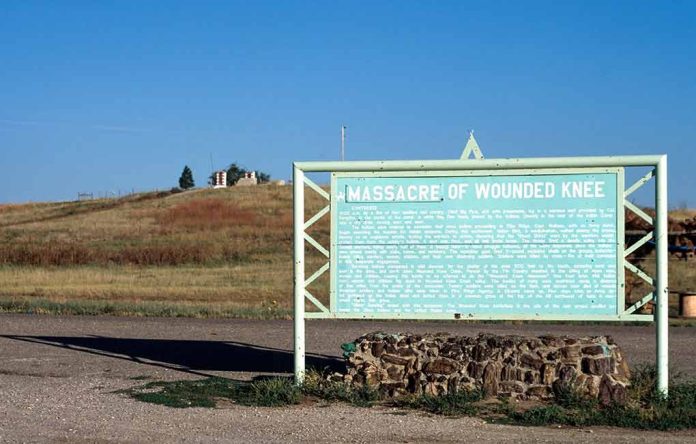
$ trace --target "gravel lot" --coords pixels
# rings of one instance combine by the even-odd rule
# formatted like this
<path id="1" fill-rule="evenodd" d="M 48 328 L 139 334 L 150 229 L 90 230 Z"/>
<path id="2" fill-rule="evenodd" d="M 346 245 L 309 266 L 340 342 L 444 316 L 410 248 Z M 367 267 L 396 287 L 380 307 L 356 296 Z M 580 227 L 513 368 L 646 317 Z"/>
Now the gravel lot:
<path id="1" fill-rule="evenodd" d="M 385 408 L 360 409 L 344 405 L 304 405 L 285 408 L 255 408 L 232 406 L 215 409 L 174 409 L 135 401 L 113 391 L 142 384 L 142 377 L 164 380 L 192 378 L 213 374 L 246 380 L 260 374 L 292 371 L 292 323 L 288 321 L 264 321 L 0 315 L 0 442 L 431 442 L 485 441 L 490 442 L 574 442 L 601 438 L 610 442 L 696 442 L 696 431 L 668 433 L 606 428 L 591 429 L 522 427 L 488 424 L 477 418 L 448 419 L 415 412 L 404 413 Z M 445 331 L 461 334 L 475 334 L 479 331 L 524 334 L 611 334 L 624 349 L 631 363 L 652 362 L 654 358 L 654 331 L 652 327 L 615 326 L 527 325 L 334 321 L 312 321 L 307 323 L 307 346 L 315 365 L 335 365 L 340 344 L 371 330 L 428 332 Z M 673 327 L 670 331 L 670 359 L 673 368 L 696 378 L 696 329 Z"/>

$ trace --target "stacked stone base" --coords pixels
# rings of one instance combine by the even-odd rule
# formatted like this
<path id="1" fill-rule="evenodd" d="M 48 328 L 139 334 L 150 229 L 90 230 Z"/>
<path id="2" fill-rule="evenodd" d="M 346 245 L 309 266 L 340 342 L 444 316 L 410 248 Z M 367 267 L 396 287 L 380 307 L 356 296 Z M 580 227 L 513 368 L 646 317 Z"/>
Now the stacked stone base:
<path id="1" fill-rule="evenodd" d="M 354 343 L 354 351 L 347 356 L 348 372 L 345 377 L 346 382 L 355 385 L 366 385 L 376 388 L 386 396 L 400 396 L 408 394 L 440 395 L 465 390 L 482 390 L 486 396 L 546 400 L 567 392 L 571 389 L 583 396 L 599 399 L 604 404 L 624 402 L 629 378 L 628 365 L 620 349 L 610 336 L 582 337 L 578 338 L 550 336 L 530 337 L 481 334 L 476 337 L 453 336 L 448 334 L 424 335 L 371 333 L 358 338 Z"/>

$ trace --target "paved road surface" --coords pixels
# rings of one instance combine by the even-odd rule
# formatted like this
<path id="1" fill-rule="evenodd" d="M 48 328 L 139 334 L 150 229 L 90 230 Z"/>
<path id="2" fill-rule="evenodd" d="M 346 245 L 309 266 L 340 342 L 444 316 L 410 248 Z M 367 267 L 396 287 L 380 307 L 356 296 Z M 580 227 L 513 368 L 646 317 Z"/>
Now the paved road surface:
<path id="1" fill-rule="evenodd" d="M 673 433 L 649 432 L 607 428 L 539 428 L 493 425 L 474 418 L 449 419 L 415 412 L 404 415 L 385 408 L 360 409 L 338 404 L 329 406 L 307 405 L 279 409 L 253 408 L 234 406 L 216 409 L 173 409 L 139 402 L 113 392 L 143 383 L 137 378 L 145 376 L 162 380 L 197 378 L 201 375 L 222 375 L 239 379 L 248 379 L 259 374 L 292 371 L 292 324 L 288 321 L 263 321 L 0 315 L 0 442 L 382 442 L 452 442 L 473 440 L 491 442 L 574 442 L 599 438 L 613 442 L 696 442 L 696 431 Z M 631 363 L 652 362 L 654 354 L 654 330 L 650 327 L 421 323 L 342 321 L 309 321 L 307 327 L 307 349 L 313 355 L 309 364 L 324 366 L 336 365 L 341 343 L 373 330 L 428 332 L 444 331 L 472 335 L 480 331 L 516 334 L 611 334 L 624 349 Z M 696 328 L 671 328 L 670 333 L 670 356 L 672 367 L 696 378 Z"/>

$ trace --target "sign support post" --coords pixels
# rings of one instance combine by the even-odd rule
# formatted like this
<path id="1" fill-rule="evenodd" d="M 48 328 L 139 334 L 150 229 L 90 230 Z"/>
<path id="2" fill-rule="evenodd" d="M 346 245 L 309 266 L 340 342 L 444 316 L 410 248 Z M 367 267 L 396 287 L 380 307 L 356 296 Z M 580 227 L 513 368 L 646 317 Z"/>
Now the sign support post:
<path id="1" fill-rule="evenodd" d="M 293 167 L 293 202 L 294 256 L 294 374 L 296 384 L 300 384 L 304 381 L 305 365 L 305 276 L 304 225 L 304 172 L 296 167 Z"/>
<path id="2" fill-rule="evenodd" d="M 655 186 L 656 200 L 655 234 L 656 254 L 655 314 L 656 332 L 656 343 L 657 389 L 665 398 L 668 394 L 668 298 L 669 294 L 668 285 L 668 241 L 667 192 L 667 156 L 661 156 L 656 166 L 656 182 Z"/>

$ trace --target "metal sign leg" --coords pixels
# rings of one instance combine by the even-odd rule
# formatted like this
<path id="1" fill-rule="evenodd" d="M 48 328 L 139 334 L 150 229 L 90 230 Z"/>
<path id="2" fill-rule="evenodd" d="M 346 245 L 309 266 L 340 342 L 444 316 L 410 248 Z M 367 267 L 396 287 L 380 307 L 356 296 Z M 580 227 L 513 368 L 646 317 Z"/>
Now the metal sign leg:
<path id="1" fill-rule="evenodd" d="M 668 283 L 668 238 L 667 203 L 667 156 L 662 156 L 657 165 L 656 172 L 656 254 L 656 261 L 657 265 L 655 290 L 656 294 L 655 312 L 657 355 L 657 390 L 664 396 L 668 396 Z"/>
<path id="2" fill-rule="evenodd" d="M 293 209 L 294 253 L 294 369 L 295 383 L 300 384 L 303 382 L 305 370 L 305 329 L 304 284 L 305 280 L 304 229 L 304 172 L 294 166 L 293 171 Z"/>

